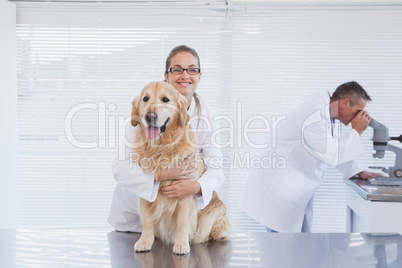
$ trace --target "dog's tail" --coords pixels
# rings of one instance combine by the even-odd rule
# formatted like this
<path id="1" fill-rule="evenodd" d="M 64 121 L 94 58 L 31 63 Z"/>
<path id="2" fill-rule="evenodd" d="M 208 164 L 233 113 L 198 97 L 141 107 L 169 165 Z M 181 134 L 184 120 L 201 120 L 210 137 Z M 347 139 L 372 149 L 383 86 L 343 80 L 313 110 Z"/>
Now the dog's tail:
<path id="1" fill-rule="evenodd" d="M 231 230 L 231 226 L 229 221 L 226 215 L 227 210 L 225 205 L 219 198 L 216 192 L 214 192 L 211 200 L 207 207 L 206 207 L 198 214 L 197 225 L 197 229 L 195 237 L 193 240 L 193 243 L 202 243 L 211 240 L 228 240 L 230 235 Z"/>

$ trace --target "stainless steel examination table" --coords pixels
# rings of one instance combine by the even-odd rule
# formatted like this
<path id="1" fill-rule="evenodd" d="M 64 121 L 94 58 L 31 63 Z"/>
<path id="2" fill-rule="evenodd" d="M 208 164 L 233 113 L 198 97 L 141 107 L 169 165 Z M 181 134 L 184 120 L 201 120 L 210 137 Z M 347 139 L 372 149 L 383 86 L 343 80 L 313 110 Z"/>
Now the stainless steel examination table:
<path id="1" fill-rule="evenodd" d="M 171 246 L 164 245 L 160 240 L 156 240 L 151 251 L 146 253 L 134 253 L 133 246 L 141 234 L 117 232 L 110 229 L 97 227 L 98 228 L 36 229 L 0 230 L 0 267 L 139 267 L 274 267 L 299 267 L 303 268 L 316 267 L 402 267 L 402 236 L 395 234 L 325 233 L 300 234 L 286 233 L 254 233 L 248 234 L 234 233 L 229 242 L 210 242 L 199 245 L 192 245 L 190 254 L 182 256 L 174 255 Z"/>

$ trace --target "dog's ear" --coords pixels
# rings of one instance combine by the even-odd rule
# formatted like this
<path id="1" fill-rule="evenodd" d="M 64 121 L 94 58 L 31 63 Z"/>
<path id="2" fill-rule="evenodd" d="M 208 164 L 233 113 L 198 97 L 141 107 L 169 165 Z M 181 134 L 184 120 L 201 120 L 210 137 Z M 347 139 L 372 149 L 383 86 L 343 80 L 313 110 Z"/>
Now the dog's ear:
<path id="1" fill-rule="evenodd" d="M 179 119 L 180 127 L 185 127 L 188 122 L 190 118 L 187 112 L 187 101 L 185 97 L 179 93 L 178 92 L 179 96 Z"/>
<path id="2" fill-rule="evenodd" d="M 140 96 L 136 96 L 132 102 L 131 122 L 131 123 L 134 127 L 138 124 L 140 119 L 139 114 L 139 106 Z"/>

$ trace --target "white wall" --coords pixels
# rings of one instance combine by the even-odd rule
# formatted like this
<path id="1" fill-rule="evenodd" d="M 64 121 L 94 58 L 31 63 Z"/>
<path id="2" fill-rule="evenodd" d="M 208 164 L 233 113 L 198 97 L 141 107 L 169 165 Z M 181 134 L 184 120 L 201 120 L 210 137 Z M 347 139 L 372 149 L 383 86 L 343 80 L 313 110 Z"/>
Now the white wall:
<path id="1" fill-rule="evenodd" d="M 0 91 L 1 95 L 0 100 L 0 124 L 2 129 L 0 132 L 0 213 L 0 228 L 15 228 L 16 224 L 17 198 L 17 104 L 17 65 L 16 42 L 16 5 L 5 0 L 0 0 L 0 33 L 1 37 L 0 48 Z"/>

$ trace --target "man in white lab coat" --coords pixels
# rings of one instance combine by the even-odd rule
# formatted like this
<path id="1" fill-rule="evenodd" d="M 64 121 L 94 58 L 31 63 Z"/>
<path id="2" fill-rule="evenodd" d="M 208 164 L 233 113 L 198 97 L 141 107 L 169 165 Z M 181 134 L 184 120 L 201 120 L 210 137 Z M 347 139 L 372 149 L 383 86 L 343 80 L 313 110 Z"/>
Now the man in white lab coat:
<path id="1" fill-rule="evenodd" d="M 349 82 L 339 86 L 332 95 L 325 91 L 311 95 L 299 105 L 278 125 L 275 139 L 261 156 L 274 155 L 285 160 L 285 168 L 257 168 L 250 173 L 242 201 L 241 206 L 247 213 L 270 230 L 278 232 L 310 232 L 312 220 L 312 202 L 314 193 L 322 180 L 326 165 L 334 166 L 348 178 L 355 175 L 363 179 L 381 175 L 372 172 L 362 171 L 356 160 L 363 152 L 360 136 L 367 127 L 372 118 L 364 110 L 366 103 L 372 99 L 363 88 L 356 82 Z M 352 124 L 352 130 L 341 138 L 334 131 L 334 120 L 338 120 L 345 125 Z"/>

